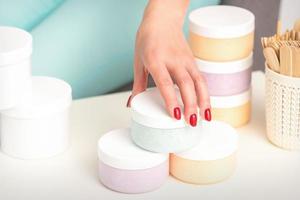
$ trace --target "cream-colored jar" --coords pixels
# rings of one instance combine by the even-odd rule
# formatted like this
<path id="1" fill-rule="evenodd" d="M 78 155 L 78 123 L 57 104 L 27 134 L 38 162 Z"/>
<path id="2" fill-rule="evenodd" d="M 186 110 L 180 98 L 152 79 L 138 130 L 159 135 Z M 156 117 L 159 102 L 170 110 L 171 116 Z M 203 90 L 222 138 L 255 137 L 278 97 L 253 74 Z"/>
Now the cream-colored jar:
<path id="1" fill-rule="evenodd" d="M 250 55 L 253 49 L 254 39 L 255 16 L 249 11 L 242 8 L 231 6 L 222 6 L 210 6 L 197 9 L 192 12 L 189 16 L 189 43 L 195 57 L 205 60 L 212 61 L 231 61 L 245 58 Z"/>
<path id="2" fill-rule="evenodd" d="M 196 184 L 209 184 L 219 182 L 227 178 L 232 175 L 235 169 L 236 163 L 236 154 L 238 147 L 238 136 L 235 130 L 230 126 L 223 122 L 213 121 L 203 123 L 203 134 L 201 139 L 198 145 L 187 151 L 175 154 L 171 154 L 170 159 L 170 173 L 175 177 L 180 180 L 184 182 Z"/>
<path id="3" fill-rule="evenodd" d="M 237 95 L 227 96 L 211 96 L 210 101 L 211 99 L 211 103 L 212 109 L 211 108 L 213 120 L 223 121 L 229 124 L 234 127 L 239 127 L 246 124 L 250 119 L 251 115 L 251 88 L 246 91 Z"/>

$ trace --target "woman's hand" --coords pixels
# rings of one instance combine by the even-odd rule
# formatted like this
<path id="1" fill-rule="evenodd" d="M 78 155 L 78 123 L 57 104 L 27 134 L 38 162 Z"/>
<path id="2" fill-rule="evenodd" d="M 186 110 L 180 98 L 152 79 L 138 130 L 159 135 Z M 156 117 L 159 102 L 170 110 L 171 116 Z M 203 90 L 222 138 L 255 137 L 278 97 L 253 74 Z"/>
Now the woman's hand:
<path id="1" fill-rule="evenodd" d="M 147 87 L 149 72 L 164 99 L 167 110 L 171 116 L 179 120 L 181 117 L 181 111 L 176 96 L 174 88 L 174 82 L 178 85 L 184 106 L 184 116 L 186 121 L 192 126 L 196 126 L 198 113 L 197 108 L 199 105 L 201 112 L 201 116 L 208 121 L 211 121 L 210 102 L 205 81 L 198 70 L 192 53 L 187 43 L 182 30 L 184 20 L 189 1 L 185 0 L 150 0 L 145 11 L 143 19 L 136 36 L 136 40 L 134 64 L 134 81 L 132 97 L 144 91 Z"/>

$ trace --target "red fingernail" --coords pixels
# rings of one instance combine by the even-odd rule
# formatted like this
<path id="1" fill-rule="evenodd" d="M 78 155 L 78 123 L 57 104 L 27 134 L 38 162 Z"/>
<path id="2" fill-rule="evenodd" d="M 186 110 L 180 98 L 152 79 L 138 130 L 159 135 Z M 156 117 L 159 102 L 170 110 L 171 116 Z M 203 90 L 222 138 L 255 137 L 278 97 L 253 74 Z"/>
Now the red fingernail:
<path id="1" fill-rule="evenodd" d="M 126 107 L 130 107 L 130 102 L 132 95 L 130 95 L 127 101 Z"/>
<path id="2" fill-rule="evenodd" d="M 190 125 L 194 127 L 197 125 L 197 115 L 196 114 L 192 114 L 190 117 Z"/>
<path id="3" fill-rule="evenodd" d="M 175 107 L 177 108 L 174 108 L 173 112 L 175 119 L 180 120 L 181 118 L 181 111 L 179 107 Z"/>
<path id="4" fill-rule="evenodd" d="M 204 113 L 205 117 L 205 118 L 207 121 L 211 121 L 211 110 L 210 109 L 206 109 Z"/>

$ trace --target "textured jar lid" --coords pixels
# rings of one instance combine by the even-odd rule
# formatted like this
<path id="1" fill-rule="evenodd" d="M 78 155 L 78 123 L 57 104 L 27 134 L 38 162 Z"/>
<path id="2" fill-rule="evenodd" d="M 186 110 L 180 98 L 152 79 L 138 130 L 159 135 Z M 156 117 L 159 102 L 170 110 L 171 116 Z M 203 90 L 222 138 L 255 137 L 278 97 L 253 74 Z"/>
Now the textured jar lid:
<path id="1" fill-rule="evenodd" d="M 215 62 L 207 61 L 196 58 L 196 63 L 200 71 L 208 73 L 221 74 L 226 74 L 235 73 L 246 70 L 247 69 L 251 67 L 253 63 L 253 54 L 252 52 L 249 56 L 243 59 L 234 61 L 226 62 Z"/>
<path id="2" fill-rule="evenodd" d="M 186 151 L 179 153 L 174 154 L 177 156 L 185 159 L 202 161 L 209 160 L 215 160 L 224 158 L 231 155 L 238 150 L 238 136 L 237 131 L 225 122 L 217 121 L 212 121 L 210 122 L 203 122 L 202 131 L 202 137 L 199 141 L 198 145 Z"/>
<path id="3" fill-rule="evenodd" d="M 189 16 L 189 23 L 190 31 L 197 34 L 205 37 L 214 38 L 231 38 L 238 37 L 249 34 L 249 33 L 254 31 L 255 21 L 255 17 L 252 12 L 242 8 L 233 6 L 223 6 L 217 5 L 219 6 L 210 6 L 197 9 L 191 12 Z"/>
<path id="4" fill-rule="evenodd" d="M 211 106 L 214 108 L 230 108 L 239 106 L 244 104 L 250 101 L 251 97 L 251 88 L 248 89 L 248 90 L 242 93 L 236 95 L 226 96 L 211 96 L 210 98 Z"/>
<path id="5" fill-rule="evenodd" d="M 132 119 L 136 122 L 145 126 L 156 128 L 167 129 L 182 128 L 187 126 L 183 116 L 181 120 L 177 120 L 171 117 L 167 111 L 165 107 L 164 101 L 158 89 L 156 88 L 151 88 L 137 95 L 133 98 L 131 103 L 132 113 Z M 182 111 L 183 109 L 182 102 L 180 96 L 178 88 L 174 88 L 176 92 L 178 101 L 180 105 Z"/>
<path id="6" fill-rule="evenodd" d="M 133 170 L 145 169 L 152 168 L 161 164 L 165 162 L 168 158 L 168 154 L 156 153 L 144 150 L 135 145 L 132 141 L 130 137 L 130 129 L 128 128 L 113 130 L 107 133 L 100 138 L 98 142 L 98 152 L 99 160 L 108 165 L 112 167 L 120 169 Z"/>
<path id="7" fill-rule="evenodd" d="M 57 112 L 62 111 L 67 108 L 71 104 L 72 98 L 72 90 L 69 84 L 61 80 L 55 78 L 39 76 L 35 76 L 37 77 L 32 77 L 32 95 L 27 95 L 31 97 L 23 100 L 21 104 L 16 107 L 15 108 L 3 111 L 2 114 L 8 116 L 15 118 L 24 118 L 22 119 L 34 118 L 46 115 Z"/>
<path id="8" fill-rule="evenodd" d="M 5 65 L 14 64 L 19 62 L 24 59 L 28 58 L 31 55 L 32 51 L 32 38 L 31 34 L 21 29 L 13 27 L 0 26 L 0 67 Z"/>

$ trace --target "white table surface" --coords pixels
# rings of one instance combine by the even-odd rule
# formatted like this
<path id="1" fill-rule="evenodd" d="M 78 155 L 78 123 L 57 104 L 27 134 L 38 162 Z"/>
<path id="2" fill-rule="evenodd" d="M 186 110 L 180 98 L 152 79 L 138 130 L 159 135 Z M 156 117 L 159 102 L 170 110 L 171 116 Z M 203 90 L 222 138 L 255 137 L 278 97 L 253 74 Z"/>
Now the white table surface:
<path id="1" fill-rule="evenodd" d="M 238 129 L 240 136 L 240 146 L 238 154 L 238 165 L 235 174 L 227 180 L 218 184 L 197 186 L 183 183 L 171 177 L 160 189 L 150 193 L 134 195 L 123 194 L 107 190 L 99 181 L 97 175 L 97 155 L 96 151 L 97 141 L 101 135 L 111 129 L 129 126 L 130 120 L 130 112 L 125 106 L 129 92 L 120 93 L 73 101 L 71 119 L 72 143 L 70 147 L 65 153 L 49 159 L 28 161 L 15 159 L 0 152 L 0 200 L 20 199 L 24 200 L 45 199 L 54 200 L 79 199 L 98 200 L 121 199 L 182 199 L 186 196 L 189 200 L 196 199 L 268 199 L 300 199 L 300 152 L 293 152 L 280 149 L 269 143 L 265 135 L 264 98 L 264 76 L 262 72 L 253 72 L 253 97 L 252 118 L 249 124 Z"/>

